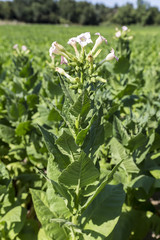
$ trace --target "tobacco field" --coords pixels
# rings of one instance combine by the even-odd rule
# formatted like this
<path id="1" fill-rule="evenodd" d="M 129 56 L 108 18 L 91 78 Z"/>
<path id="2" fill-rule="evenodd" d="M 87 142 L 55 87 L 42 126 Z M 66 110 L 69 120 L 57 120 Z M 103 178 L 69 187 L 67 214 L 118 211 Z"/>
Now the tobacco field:
<path id="1" fill-rule="evenodd" d="M 160 40 L 160 33 L 158 27 L 136 27 L 116 26 L 110 27 L 104 26 L 96 27 L 37 25 L 6 25 L 0 26 L 0 240 L 7 240 L 147 240 L 148 235 L 155 239 L 160 239 Z"/>

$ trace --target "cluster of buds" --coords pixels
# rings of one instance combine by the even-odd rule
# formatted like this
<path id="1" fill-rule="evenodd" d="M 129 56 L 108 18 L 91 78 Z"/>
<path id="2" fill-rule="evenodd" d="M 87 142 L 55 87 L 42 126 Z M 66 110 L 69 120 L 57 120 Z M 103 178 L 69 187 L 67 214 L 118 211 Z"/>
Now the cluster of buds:
<path id="1" fill-rule="evenodd" d="M 20 49 L 18 45 L 19 44 L 15 44 L 13 47 L 13 48 L 18 54 L 22 54 L 27 55 L 29 52 L 28 48 L 26 47 L 28 46 L 22 45 Z"/>
<path id="2" fill-rule="evenodd" d="M 132 36 L 128 36 L 128 34 L 130 31 L 130 29 L 126 26 L 122 26 L 122 30 L 119 30 L 117 27 L 116 30 L 115 36 L 117 39 L 121 39 L 119 38 L 126 40 L 130 40 L 134 37 Z"/>
<path id="3" fill-rule="evenodd" d="M 49 50 L 49 53 L 52 60 L 52 62 L 51 66 L 54 66 L 56 71 L 60 74 L 64 76 L 72 83 L 77 87 L 78 86 L 83 85 L 84 79 L 89 79 L 90 82 L 95 81 L 96 79 L 101 81 L 96 72 L 98 68 L 99 67 L 104 63 L 111 60 L 116 59 L 118 62 L 118 58 L 116 57 L 114 49 L 111 49 L 111 50 L 102 61 L 96 63 L 96 61 L 95 60 L 100 53 L 102 49 L 99 48 L 103 41 L 106 45 L 108 40 L 99 33 L 94 34 L 98 36 L 91 50 L 87 53 L 86 50 L 86 46 L 89 44 L 93 44 L 93 42 L 91 38 L 90 32 L 86 32 L 81 34 L 76 37 L 71 37 L 73 38 L 69 39 L 68 44 L 72 47 L 73 47 L 75 54 L 73 54 L 67 51 L 63 46 L 56 42 L 56 41 L 52 43 L 52 45 Z M 57 55 L 61 57 L 61 59 L 60 63 L 71 67 L 74 72 L 75 76 L 71 77 L 64 69 L 59 67 L 55 67 L 54 60 L 55 62 L 55 56 Z"/>

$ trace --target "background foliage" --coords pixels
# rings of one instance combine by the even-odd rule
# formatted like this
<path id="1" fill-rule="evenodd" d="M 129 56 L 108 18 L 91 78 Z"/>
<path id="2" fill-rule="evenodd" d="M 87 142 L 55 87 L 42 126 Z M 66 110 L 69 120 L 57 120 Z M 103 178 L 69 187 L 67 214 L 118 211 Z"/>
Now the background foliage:
<path id="1" fill-rule="evenodd" d="M 18 240 L 35 239 L 66 239 L 72 229 L 79 239 L 104 239 L 143 240 L 149 232 L 160 233 L 159 205 L 154 203 L 159 200 L 160 182 L 159 172 L 160 166 L 160 110 L 159 106 L 160 76 L 159 65 L 160 57 L 159 28 L 155 27 L 142 28 L 132 27 L 133 41 L 121 44 L 115 37 L 115 29 L 107 27 L 80 27 L 74 26 L 28 25 L 8 26 L 0 26 L 0 150 L 0 238 L 6 240 L 14 239 Z M 48 50 L 53 41 L 57 41 L 65 46 L 71 52 L 71 48 L 67 43 L 68 39 L 86 31 L 91 31 L 93 41 L 98 37 L 92 35 L 98 31 L 108 39 L 108 46 L 104 44 L 100 60 L 107 55 L 113 46 L 116 51 L 116 55 L 120 58 L 118 62 L 114 61 L 106 63 L 100 69 L 99 76 L 107 80 L 106 83 L 97 82 L 90 88 L 95 90 L 94 98 L 90 95 L 85 94 L 84 102 L 82 96 L 76 97 L 72 91 L 67 91 L 63 80 L 49 66 L 50 59 Z M 80 178 L 79 216 L 75 219 L 75 195 Z M 27 55 L 23 54 L 17 55 L 12 47 L 18 42 L 20 50 L 25 43 L 30 51 Z M 78 129 L 74 122 L 79 115 L 83 119 Z M 76 143 L 73 135 L 70 129 L 74 130 L 76 134 Z M 61 62 L 57 56 L 56 63 L 58 67 Z M 114 167 L 123 160 L 120 166 Z M 66 72 L 71 70 L 65 66 Z M 65 109 L 66 104 L 71 107 Z M 92 170 L 87 173 L 85 169 Z"/>
<path id="2" fill-rule="evenodd" d="M 160 24 L 160 13 L 156 7 L 150 7 L 148 2 L 144 1 L 137 1 L 137 9 L 133 8 L 132 4 L 128 4 L 122 7 L 115 6 L 114 8 L 109 8 L 102 4 L 98 4 L 94 5 L 85 1 L 76 2 L 75 0 L 45 0 L 47 1 L 39 0 L 13 0 L 12 2 L 0 1 L 0 19 L 12 20 L 16 20 L 29 23 L 52 23 L 56 24 L 61 23 L 73 23 L 85 25 L 94 25 L 114 23 L 123 25 L 136 24 L 147 25 Z"/>

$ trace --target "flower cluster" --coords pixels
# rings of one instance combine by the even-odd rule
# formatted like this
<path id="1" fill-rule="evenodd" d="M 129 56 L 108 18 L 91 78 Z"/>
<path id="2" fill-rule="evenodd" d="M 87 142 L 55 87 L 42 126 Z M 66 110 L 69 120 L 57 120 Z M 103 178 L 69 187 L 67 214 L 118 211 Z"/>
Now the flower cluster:
<path id="1" fill-rule="evenodd" d="M 13 47 L 14 51 L 15 49 L 17 53 L 20 54 L 28 54 L 29 52 L 29 51 L 27 47 L 28 46 L 22 45 L 20 49 L 18 45 L 19 44 L 15 44 Z"/>
<path id="2" fill-rule="evenodd" d="M 119 39 L 120 38 L 126 40 L 130 40 L 134 37 L 132 36 L 128 36 L 128 34 L 130 31 L 130 29 L 126 26 L 122 26 L 122 28 L 120 31 L 117 27 L 116 30 L 115 37 Z"/>
<path id="3" fill-rule="evenodd" d="M 118 61 L 118 57 L 115 55 L 115 52 L 114 49 L 111 49 L 111 50 L 102 61 L 96 63 L 95 59 L 97 58 L 98 55 L 99 55 L 102 49 L 99 48 L 102 43 L 104 42 L 105 44 L 107 44 L 107 39 L 101 35 L 100 33 L 95 33 L 95 35 L 99 36 L 97 38 L 92 48 L 88 53 L 86 52 L 86 47 L 88 44 L 93 44 L 93 43 L 90 32 L 83 33 L 79 35 L 77 37 L 73 37 L 71 39 L 69 39 L 68 43 L 74 49 L 75 54 L 73 54 L 69 52 L 63 46 L 56 42 L 56 41 L 52 43 L 52 46 L 50 47 L 49 52 L 53 64 L 56 55 L 59 55 L 61 57 L 61 61 L 59 63 L 67 65 L 67 67 L 72 67 L 72 70 L 73 70 L 74 67 L 74 74 L 76 75 L 73 77 L 70 76 L 65 70 L 59 67 L 55 67 L 55 70 L 60 74 L 64 76 L 72 83 L 80 85 L 81 84 L 82 86 L 84 79 L 89 79 L 89 81 L 95 81 L 96 79 L 99 80 L 100 78 L 96 74 L 97 69 L 105 62 L 115 59 Z M 104 82 L 104 80 L 101 79 Z M 52 64 L 52 66 L 54 65 Z"/>

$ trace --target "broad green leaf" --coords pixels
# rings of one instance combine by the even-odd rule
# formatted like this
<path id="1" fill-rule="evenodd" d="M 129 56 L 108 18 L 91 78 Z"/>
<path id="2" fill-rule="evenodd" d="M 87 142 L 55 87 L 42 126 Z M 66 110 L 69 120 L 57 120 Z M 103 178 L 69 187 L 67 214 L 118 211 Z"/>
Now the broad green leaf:
<path id="1" fill-rule="evenodd" d="M 112 170 L 107 176 L 103 178 L 96 190 L 93 195 L 89 198 L 88 199 L 86 203 L 85 203 L 83 207 L 82 205 L 81 211 L 83 212 L 93 201 L 104 188 L 113 178 L 114 173 L 115 173 L 122 162 L 121 160 Z"/>
<path id="2" fill-rule="evenodd" d="M 149 134 L 148 140 L 146 144 L 139 148 L 135 150 L 136 161 L 138 165 L 139 164 L 146 158 L 146 157 L 150 150 L 155 138 L 155 133 L 153 132 L 155 131 L 151 132 L 151 134 Z"/>
<path id="3" fill-rule="evenodd" d="M 53 240 L 49 237 L 48 237 L 43 229 L 44 228 L 41 228 L 38 233 L 38 240 Z"/>
<path id="4" fill-rule="evenodd" d="M 49 121 L 61 121 L 62 119 L 62 118 L 59 113 L 56 109 L 56 108 L 53 107 L 49 113 L 48 118 Z"/>
<path id="5" fill-rule="evenodd" d="M 139 133 L 135 136 L 130 139 L 128 143 L 128 147 L 131 151 L 135 150 L 140 147 L 147 144 L 147 140 L 146 136 L 142 133 L 141 132 Z"/>
<path id="6" fill-rule="evenodd" d="M 104 187 L 102 191 L 98 194 L 94 200 L 90 205 L 85 211 L 82 216 L 83 225 L 85 230 L 97 232 L 97 236 L 99 235 L 104 239 L 112 232 L 114 228 L 117 223 L 121 213 L 122 206 L 125 200 L 125 193 L 121 184 L 117 185 L 108 185 Z"/>
<path id="7" fill-rule="evenodd" d="M 88 95 L 87 91 L 84 91 L 78 98 L 77 100 L 71 108 L 70 111 L 70 113 L 76 117 L 80 116 L 79 115 L 83 117 L 86 116 L 89 111 L 91 106 L 90 99 L 88 96 Z"/>
<path id="8" fill-rule="evenodd" d="M 0 220 L 1 224 L 2 222 L 6 222 L 7 234 L 10 240 L 11 239 L 15 239 L 15 238 L 19 233 L 23 227 L 24 225 L 27 212 L 26 209 L 21 207 L 22 206 L 18 206 L 13 208 L 3 216 Z"/>
<path id="9" fill-rule="evenodd" d="M 33 73 L 33 68 L 31 62 L 28 61 L 22 69 L 19 75 L 21 76 L 19 77 L 26 78 L 32 75 Z"/>
<path id="10" fill-rule="evenodd" d="M 129 137 L 126 130 L 123 125 L 121 121 L 115 116 L 114 118 L 113 125 L 113 137 L 115 137 L 118 141 L 124 145 L 127 145 L 129 141 Z"/>
<path id="11" fill-rule="evenodd" d="M 94 165 L 89 157 L 88 158 L 84 152 L 82 152 L 80 158 L 76 161 L 70 164 L 62 173 L 59 178 L 59 182 L 64 185 L 69 187 L 70 188 L 74 188 L 77 186 L 81 187 L 81 188 L 86 186 L 94 182 L 99 176 L 99 172 Z"/>
<path id="12" fill-rule="evenodd" d="M 79 152 L 79 148 L 76 144 L 74 139 L 70 132 L 69 133 L 68 129 L 64 129 L 62 134 L 56 141 L 56 143 L 59 149 L 62 153 L 62 154 L 66 155 L 70 158 L 72 162 L 78 159 L 80 154 Z"/>
<path id="13" fill-rule="evenodd" d="M 39 101 L 39 97 L 35 94 L 30 94 L 32 95 L 27 95 L 27 102 L 29 109 L 31 109 L 35 108 Z"/>
<path id="14" fill-rule="evenodd" d="M 122 55 L 116 63 L 113 70 L 114 70 L 115 73 L 123 73 L 124 74 L 128 72 L 129 70 L 130 64 L 128 58 L 124 56 L 123 57 Z"/>
<path id="15" fill-rule="evenodd" d="M 132 180 L 131 184 L 132 188 L 143 188 L 146 193 L 148 194 L 150 190 L 154 183 L 154 178 L 149 176 L 141 175 L 137 177 Z"/>
<path id="16" fill-rule="evenodd" d="M 131 95 L 137 88 L 137 85 L 133 84 L 127 84 L 129 85 L 125 85 L 127 86 L 115 96 L 120 99 L 125 96 L 127 95 Z"/>
<path id="17" fill-rule="evenodd" d="M 44 138 L 48 151 L 54 156 L 55 162 L 57 162 L 58 166 L 62 169 L 63 169 L 69 164 L 69 160 L 67 156 L 63 155 L 58 148 L 55 143 L 55 137 L 52 133 L 47 131 L 47 130 L 40 126 L 39 127 L 40 129 Z"/>
<path id="18" fill-rule="evenodd" d="M 13 141 L 15 137 L 15 133 L 14 129 L 8 126 L 1 124 L 0 125 L 0 137 L 3 141 L 7 143 L 11 143 Z"/>
<path id="19" fill-rule="evenodd" d="M 53 222 L 51 222 L 51 219 L 56 217 L 53 213 L 49 208 L 46 197 L 46 195 L 43 191 L 30 189 L 34 205 L 35 210 L 38 218 L 41 223 L 46 235 L 50 238 L 54 240 L 61 240 L 68 239 L 68 235 L 66 230 L 65 228 L 60 226 L 60 224 Z"/>
<path id="20" fill-rule="evenodd" d="M 50 211 L 52 211 L 56 217 L 57 216 L 59 218 L 64 218 L 62 217 L 66 218 L 70 217 L 71 214 L 64 201 L 64 198 L 61 197 L 57 194 L 55 192 L 51 183 L 48 183 L 48 185 L 46 193 L 47 200 L 49 204 Z"/>
<path id="21" fill-rule="evenodd" d="M 155 170 L 151 170 L 150 172 L 153 177 L 157 179 L 160 179 L 160 169 L 153 169 Z"/>
<path id="22" fill-rule="evenodd" d="M 135 173 L 139 172 L 139 168 L 136 165 L 132 157 L 127 153 L 127 149 L 125 149 L 121 143 L 120 144 L 116 138 L 112 138 L 111 143 L 110 141 L 111 151 L 111 155 L 114 161 L 117 162 L 118 162 L 123 160 L 123 162 L 121 166 L 121 167 L 125 168 L 128 173 L 130 172 L 131 173 Z"/>
<path id="23" fill-rule="evenodd" d="M 93 116 L 90 121 L 87 127 L 86 128 L 81 130 L 77 135 L 76 140 L 75 140 L 77 145 L 81 146 L 84 142 L 86 136 L 89 131 L 94 120 L 95 116 Z"/>
<path id="24" fill-rule="evenodd" d="M 32 129 L 31 122 L 32 121 L 25 121 L 27 122 L 23 122 L 19 123 L 17 127 L 16 128 L 15 132 L 17 136 L 23 136 L 27 134 L 27 132 L 28 132 Z"/>

